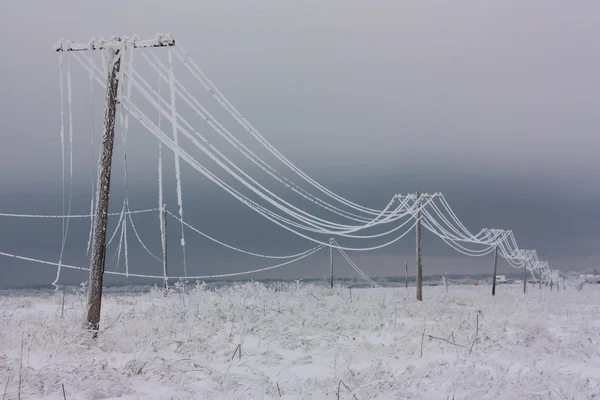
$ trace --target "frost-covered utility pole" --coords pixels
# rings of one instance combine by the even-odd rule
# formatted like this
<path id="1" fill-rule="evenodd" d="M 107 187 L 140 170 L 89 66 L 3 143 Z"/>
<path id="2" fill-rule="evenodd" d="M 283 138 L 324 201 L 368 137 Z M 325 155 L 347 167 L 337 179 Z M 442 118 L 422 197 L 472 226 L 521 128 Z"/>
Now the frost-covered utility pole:
<path id="1" fill-rule="evenodd" d="M 334 273 L 333 254 L 333 242 L 334 244 L 333 238 L 329 240 L 330 246 L 330 288 L 333 289 L 334 283 Z"/>
<path id="2" fill-rule="evenodd" d="M 430 199 L 436 197 L 441 197 L 440 193 L 429 194 L 417 192 L 413 194 L 403 195 L 397 195 L 396 198 L 401 199 L 406 198 L 415 200 L 415 206 L 416 210 L 415 217 L 416 221 L 415 225 L 416 237 L 416 255 L 417 275 L 416 273 L 417 300 L 422 301 L 423 270 L 422 261 L 421 232 L 421 215 L 422 199 Z"/>
<path id="3" fill-rule="evenodd" d="M 58 52 L 85 51 L 99 50 L 104 52 L 108 72 L 106 88 L 107 92 L 103 132 L 99 165 L 99 174 L 97 188 L 97 202 L 95 213 L 93 232 L 93 245 L 90 266 L 88 301 L 87 308 L 86 328 L 92 331 L 94 339 L 98 336 L 101 307 L 103 280 L 106 252 L 106 239 L 113 149 L 114 145 L 115 116 L 118 100 L 118 89 L 122 57 L 128 48 L 165 47 L 174 46 L 175 42 L 171 35 L 157 35 L 155 39 L 140 41 L 136 38 L 130 37 L 113 37 L 109 39 L 90 40 L 86 43 L 75 43 L 69 40 L 65 41 L 61 40 L 54 48 Z"/>
<path id="4" fill-rule="evenodd" d="M 166 295 L 168 291 L 168 282 L 167 259 L 167 211 L 166 204 L 164 204 L 161 209 L 162 217 L 162 231 L 161 240 L 163 256 L 163 264 L 164 286 L 163 288 Z"/>
<path id="5" fill-rule="evenodd" d="M 422 258 L 421 235 L 421 212 L 420 207 L 421 195 L 418 191 L 416 194 L 416 205 L 417 209 L 416 222 L 416 252 L 417 274 L 417 290 L 416 297 L 418 301 L 422 301 L 422 282 L 423 278 L 422 271 Z"/>
<path id="6" fill-rule="evenodd" d="M 98 203 L 95 211 L 92 254 L 91 258 L 87 313 L 87 328 L 93 332 L 94 338 L 98 335 L 101 306 L 102 289 L 106 250 L 106 232 L 107 228 L 111 173 L 111 167 L 114 143 L 114 133 L 118 86 L 119 82 L 118 78 L 121 64 L 121 55 L 119 50 L 108 49 L 108 58 L 109 73 L 107 83 L 107 95 L 102 142 L 101 146 L 100 167 L 97 191 Z"/>
<path id="7" fill-rule="evenodd" d="M 493 272 L 492 292 L 492 296 L 495 296 L 496 285 L 497 275 L 497 268 L 498 250 L 498 246 L 496 246 L 494 252 Z"/>

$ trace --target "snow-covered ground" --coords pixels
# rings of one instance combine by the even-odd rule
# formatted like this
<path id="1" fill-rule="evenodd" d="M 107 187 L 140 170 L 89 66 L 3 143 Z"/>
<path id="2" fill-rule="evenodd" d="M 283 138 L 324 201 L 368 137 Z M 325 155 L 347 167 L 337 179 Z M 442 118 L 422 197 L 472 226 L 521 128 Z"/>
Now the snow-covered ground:
<path id="1" fill-rule="evenodd" d="M 62 294 L 24 297 L 0 296 L 0 392 L 8 399 L 16 399 L 21 379 L 21 399 L 63 399 L 62 384 L 68 399 L 286 399 L 307 398 L 374 399 L 579 399 L 600 398 L 600 285 L 587 285 L 580 292 L 573 287 L 559 292 L 534 287 L 524 296 L 519 285 L 500 285 L 494 298 L 488 286 L 450 286 L 447 294 L 442 287 L 425 287 L 423 304 L 414 299 L 414 288 L 359 289 L 287 286 L 284 291 L 275 291 L 254 283 L 216 290 L 192 289 L 186 297 L 175 292 L 165 299 L 160 292 L 130 295 L 109 295 L 104 298 L 100 337 L 95 343 L 81 327 L 85 300 L 81 294 L 67 294 L 61 319 Z"/>

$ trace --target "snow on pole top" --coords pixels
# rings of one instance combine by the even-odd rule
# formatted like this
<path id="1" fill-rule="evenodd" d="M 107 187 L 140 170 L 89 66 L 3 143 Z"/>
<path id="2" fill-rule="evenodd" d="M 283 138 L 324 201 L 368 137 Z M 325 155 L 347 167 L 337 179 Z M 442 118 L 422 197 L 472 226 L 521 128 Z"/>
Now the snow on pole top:
<path id="1" fill-rule="evenodd" d="M 124 36 L 120 37 L 114 36 L 107 39 L 105 38 L 92 38 L 86 43 L 77 43 L 70 40 L 61 39 L 52 47 L 56 51 L 80 51 L 93 50 L 114 49 L 118 50 L 131 46 L 135 48 L 162 47 L 175 46 L 175 39 L 171 33 L 165 33 L 163 34 L 157 34 L 154 39 L 141 40 L 136 36 Z"/>

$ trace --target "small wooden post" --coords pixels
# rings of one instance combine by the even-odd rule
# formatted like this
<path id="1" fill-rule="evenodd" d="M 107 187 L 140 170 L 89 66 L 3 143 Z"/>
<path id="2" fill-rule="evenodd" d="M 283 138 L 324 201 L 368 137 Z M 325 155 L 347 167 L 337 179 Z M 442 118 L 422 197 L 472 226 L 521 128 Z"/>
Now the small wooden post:
<path id="1" fill-rule="evenodd" d="M 498 246 L 495 247 L 494 256 L 493 275 L 493 279 L 492 296 L 495 296 L 496 285 L 497 275 L 497 266 L 498 250 Z"/>
<path id="2" fill-rule="evenodd" d="M 161 237 L 163 256 L 163 270 L 164 284 L 163 288 L 165 295 L 168 293 L 168 275 L 167 252 L 167 207 L 165 203 L 161 208 L 162 218 L 162 237 Z"/>
<path id="3" fill-rule="evenodd" d="M 63 287 L 62 298 L 61 314 L 61 318 L 64 318 L 64 306 L 65 302 L 66 286 Z"/>
<path id="4" fill-rule="evenodd" d="M 523 289 L 525 295 L 526 292 L 527 284 L 527 269 L 526 265 L 523 266 L 524 270 L 524 274 L 523 277 L 524 283 L 523 281 L 524 285 Z"/>
<path id="5" fill-rule="evenodd" d="M 417 213 L 416 234 L 416 248 L 417 270 L 417 291 L 416 296 L 418 301 L 422 301 L 422 286 L 423 282 L 422 259 L 421 236 L 421 218 L 420 203 L 421 194 L 417 191 L 416 196 Z"/>
<path id="6" fill-rule="evenodd" d="M 406 261 L 405 264 L 405 289 L 408 289 L 408 261 Z"/>

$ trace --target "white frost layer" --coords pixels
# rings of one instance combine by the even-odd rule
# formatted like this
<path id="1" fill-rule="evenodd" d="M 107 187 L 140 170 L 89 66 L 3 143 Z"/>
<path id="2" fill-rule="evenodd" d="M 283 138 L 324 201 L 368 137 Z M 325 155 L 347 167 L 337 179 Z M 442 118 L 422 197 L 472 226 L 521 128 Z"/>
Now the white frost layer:
<path id="1" fill-rule="evenodd" d="M 600 285 L 587 285 L 580 292 L 570 287 L 559 292 L 531 287 L 524 297 L 520 286 L 501 285 L 493 298 L 489 286 L 469 287 L 450 286 L 447 294 L 442 287 L 426 287 L 424 303 L 414 301 L 414 288 L 372 289 L 334 289 L 333 293 L 324 287 L 284 285 L 283 291 L 269 290 L 256 283 L 215 291 L 191 290 L 189 295 L 172 294 L 165 299 L 160 291 L 141 295 L 105 295 L 99 339 L 95 344 L 80 327 L 85 314 L 85 299 L 80 294 L 66 294 L 64 318 L 60 318 L 62 293 L 23 297 L 0 296 L 0 385 L 3 390 L 8 377 L 7 398 L 17 398 L 22 339 L 22 398 L 62 399 L 62 383 L 68 399 L 193 399 L 208 398 L 279 399 L 278 386 L 283 399 L 336 398 L 340 379 L 360 399 L 380 398 L 433 399 L 534 399 L 591 398 L 600 391 Z M 340 399 L 353 399 L 352 394 L 341 384 Z M 475 336 L 479 310 L 478 342 L 468 354 Z M 241 356 L 235 351 L 240 344 Z M 454 342 L 458 347 L 438 338 Z"/>

